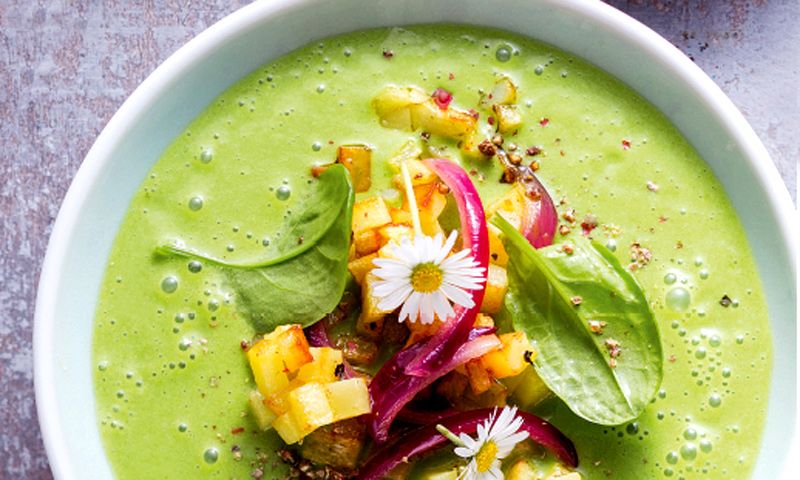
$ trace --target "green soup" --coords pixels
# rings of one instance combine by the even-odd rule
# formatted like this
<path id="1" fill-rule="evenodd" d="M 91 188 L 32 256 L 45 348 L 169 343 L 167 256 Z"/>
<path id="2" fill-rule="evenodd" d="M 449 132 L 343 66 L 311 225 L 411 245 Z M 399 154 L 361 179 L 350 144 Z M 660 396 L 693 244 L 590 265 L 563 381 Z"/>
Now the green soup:
<path id="1" fill-rule="evenodd" d="M 386 84 L 417 85 L 430 92 L 439 87 L 452 91 L 455 104 L 468 108 L 479 103 L 479 89 L 490 89 L 498 75 L 509 75 L 518 86 L 524 126 L 512 140 L 522 148 L 539 145 L 540 178 L 556 201 L 562 199 L 580 215 L 592 213 L 608 228 L 593 231 L 627 265 L 633 242 L 649 247 L 653 261 L 635 272 L 650 301 L 661 330 L 665 359 L 664 383 L 656 398 L 636 422 L 616 427 L 595 426 L 575 416 L 560 401 L 549 401 L 538 410 L 575 442 L 581 461 L 580 471 L 588 478 L 748 478 L 755 461 L 765 418 L 771 366 L 771 345 L 766 307 L 757 272 L 742 228 L 719 182 L 682 136 L 658 111 L 623 84 L 586 62 L 541 43 L 500 31 L 441 25 L 359 32 L 312 44 L 258 69 L 222 94 L 169 146 L 137 191 L 113 246 L 97 310 L 93 348 L 99 427 L 113 469 L 118 478 L 247 478 L 259 468 L 267 478 L 280 477 L 283 467 L 273 452 L 281 443 L 273 433 L 261 433 L 248 412 L 247 395 L 254 385 L 239 342 L 252 339 L 255 332 L 237 310 L 236 297 L 216 268 L 179 259 L 158 259 L 152 254 L 156 246 L 178 240 L 214 256 L 230 259 L 258 258 L 269 252 L 271 236 L 286 216 L 303 209 L 302 200 L 309 188 L 309 165 L 332 162 L 339 144 L 368 143 L 373 147 L 373 191 L 390 188 L 391 173 L 385 163 L 414 134 L 381 127 L 369 102 Z M 506 192 L 497 162 L 462 158 L 454 144 L 432 137 L 429 141 L 466 168 L 487 203 Z"/>

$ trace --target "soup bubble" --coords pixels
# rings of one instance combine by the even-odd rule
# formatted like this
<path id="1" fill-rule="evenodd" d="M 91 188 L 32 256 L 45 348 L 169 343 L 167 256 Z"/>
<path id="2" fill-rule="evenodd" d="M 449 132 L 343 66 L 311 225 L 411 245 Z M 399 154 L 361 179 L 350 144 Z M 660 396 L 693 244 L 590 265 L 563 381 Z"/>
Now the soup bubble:
<path id="1" fill-rule="evenodd" d="M 278 200 L 286 201 L 291 195 L 291 191 L 290 187 L 286 185 L 283 185 L 276 189 L 276 196 Z"/>
<path id="2" fill-rule="evenodd" d="M 197 273 L 201 271 L 202 269 L 202 263 L 196 260 L 193 260 L 189 262 L 187 266 L 188 270 L 192 273 Z"/>
<path id="3" fill-rule="evenodd" d="M 202 209 L 204 201 L 202 197 L 200 196 L 196 196 L 194 197 L 193 197 L 189 200 L 188 205 L 189 209 L 193 211 L 198 211 Z"/>
<path id="4" fill-rule="evenodd" d="M 205 462 L 209 464 L 213 464 L 218 460 L 219 456 L 219 451 L 215 448 L 212 447 L 205 450 L 203 457 Z"/>
<path id="5" fill-rule="evenodd" d="M 506 45 L 503 45 L 497 48 L 496 55 L 496 59 L 501 62 L 505 62 L 509 61 L 512 55 L 512 48 Z"/>
<path id="6" fill-rule="evenodd" d="M 681 447 L 680 451 L 681 457 L 687 460 L 692 460 L 696 458 L 697 454 L 697 447 L 693 442 L 688 442 Z"/>
<path id="7" fill-rule="evenodd" d="M 161 289 L 166 293 L 173 293 L 177 290 L 178 286 L 178 279 L 174 276 L 167 276 L 162 280 L 161 285 Z"/>
<path id="8" fill-rule="evenodd" d="M 213 159 L 213 151 L 210 149 L 205 149 L 201 152 L 200 157 L 200 161 L 205 164 L 206 164 L 210 163 Z"/>
<path id="9" fill-rule="evenodd" d="M 666 302 L 667 306 L 676 311 L 685 311 L 689 306 L 691 300 L 689 291 L 685 288 L 681 287 L 676 287 L 669 291 L 666 296 Z"/>

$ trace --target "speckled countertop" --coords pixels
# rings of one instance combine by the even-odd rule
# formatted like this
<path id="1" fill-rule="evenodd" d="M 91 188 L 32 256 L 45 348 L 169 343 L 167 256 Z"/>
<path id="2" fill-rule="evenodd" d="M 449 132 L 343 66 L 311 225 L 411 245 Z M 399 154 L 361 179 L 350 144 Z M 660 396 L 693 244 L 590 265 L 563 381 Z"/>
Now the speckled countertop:
<path id="1" fill-rule="evenodd" d="M 227 1 L 80 0 L 56 3 L 46 0 L 0 0 L 0 251 L 0 478 L 52 479 L 41 440 L 33 394 L 32 325 L 37 281 L 50 230 L 62 199 L 78 167 L 97 135 L 127 96 L 159 64 L 186 41 L 228 13 L 249 2 L 241 0 Z M 800 43 L 800 2 L 793 0 L 614 0 L 608 2 L 650 26 L 695 60 L 733 100 L 762 139 L 796 202 L 797 163 L 800 151 Z"/>

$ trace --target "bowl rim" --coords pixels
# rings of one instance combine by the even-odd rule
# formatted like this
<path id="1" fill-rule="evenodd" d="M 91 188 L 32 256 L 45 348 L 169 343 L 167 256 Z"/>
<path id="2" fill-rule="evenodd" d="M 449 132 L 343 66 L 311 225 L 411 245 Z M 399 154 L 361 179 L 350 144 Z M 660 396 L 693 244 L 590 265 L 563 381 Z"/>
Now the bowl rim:
<path id="1" fill-rule="evenodd" d="M 272 16 L 296 8 L 309 8 L 326 0 L 274 0 L 269 2 L 256 2 L 236 10 L 190 40 L 158 66 L 133 92 L 111 118 L 86 155 L 66 193 L 53 226 L 42 267 L 36 298 L 33 335 L 34 357 L 34 387 L 40 429 L 52 471 L 57 479 L 71 470 L 69 456 L 63 444 L 64 435 L 58 413 L 56 396 L 48 381 L 56 375 L 56 362 L 49 347 L 54 341 L 52 326 L 57 318 L 54 302 L 62 282 L 60 275 L 69 242 L 88 197 L 89 188 L 99 179 L 101 169 L 109 162 L 110 155 L 121 142 L 127 132 L 153 105 L 168 87 L 176 83 L 191 66 L 211 55 L 217 47 Z M 790 268 L 797 279 L 797 245 L 798 231 L 796 220 L 785 213 L 796 211 L 787 188 L 763 144 L 736 106 L 700 68 L 668 41 L 646 26 L 622 12 L 602 2 L 588 2 L 580 0 L 540 0 L 544 4 L 558 5 L 622 33 L 628 40 L 644 50 L 656 61 L 669 66 L 679 80 L 698 93 L 705 101 L 704 107 L 714 114 L 720 124 L 736 142 L 736 148 L 741 151 L 759 189 L 763 192 L 776 219 L 781 242 L 785 245 L 792 264 Z M 792 449 L 797 452 L 800 441 L 795 424 Z M 795 409 L 792 422 L 798 413 Z"/>

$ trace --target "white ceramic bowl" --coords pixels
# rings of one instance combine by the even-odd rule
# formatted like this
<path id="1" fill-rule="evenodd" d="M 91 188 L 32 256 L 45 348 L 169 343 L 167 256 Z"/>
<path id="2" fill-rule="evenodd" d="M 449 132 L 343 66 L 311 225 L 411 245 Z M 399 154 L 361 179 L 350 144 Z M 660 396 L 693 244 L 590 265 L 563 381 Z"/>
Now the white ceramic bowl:
<path id="1" fill-rule="evenodd" d="M 219 22 L 175 53 L 134 92 L 107 125 L 88 154 L 69 189 L 54 226 L 39 285 L 34 332 L 36 398 L 41 428 L 53 473 L 57 479 L 103 479 L 113 477 L 99 438 L 92 384 L 91 341 L 96 300 L 109 251 L 131 197 L 163 150 L 218 94 L 257 66 L 316 39 L 370 27 L 442 22 L 475 24 L 499 28 L 536 38 L 587 59 L 628 84 L 664 112 L 696 148 L 722 182 L 742 220 L 761 273 L 769 307 L 774 341 L 774 369 L 765 434 L 754 474 L 756 479 L 774 479 L 788 472 L 788 451 L 795 434 L 796 402 L 796 234 L 792 220 L 793 206 L 787 191 L 761 142 L 732 103 L 698 67 L 660 36 L 634 20 L 598 1 L 574 0 L 276 0 L 249 5 Z"/>

